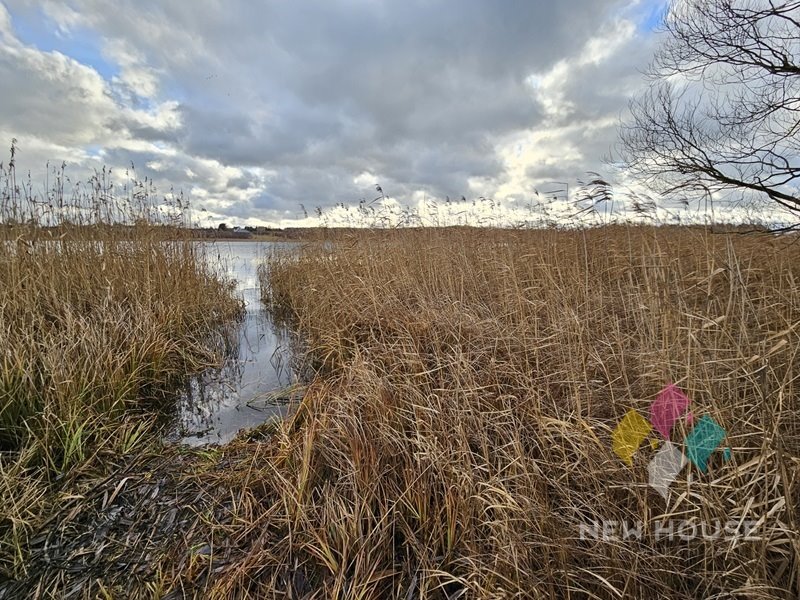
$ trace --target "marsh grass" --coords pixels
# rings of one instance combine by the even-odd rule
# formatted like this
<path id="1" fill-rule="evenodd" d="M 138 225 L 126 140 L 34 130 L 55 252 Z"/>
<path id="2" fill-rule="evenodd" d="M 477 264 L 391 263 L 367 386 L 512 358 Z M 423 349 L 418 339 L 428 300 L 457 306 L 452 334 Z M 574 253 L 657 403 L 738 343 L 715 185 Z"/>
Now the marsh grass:
<path id="1" fill-rule="evenodd" d="M 795 598 L 800 592 L 798 519 L 799 427 L 800 246 L 795 237 L 710 232 L 701 228 L 608 227 L 589 231 L 505 231 L 455 228 L 352 233 L 272 259 L 263 288 L 266 303 L 296 324 L 321 368 L 295 417 L 226 474 L 238 487 L 234 521 L 215 530 L 233 538 L 242 552 L 233 565 L 202 584 L 209 597 L 267 596 L 365 598 L 541 597 L 546 598 Z M 648 486 L 647 464 L 654 453 L 646 443 L 630 468 L 613 454 L 610 434 L 631 407 L 647 415 L 650 401 L 670 381 L 688 392 L 696 417 L 710 415 L 725 428 L 733 457 L 725 463 L 718 452 L 706 474 L 687 466 L 672 487 L 668 503 Z M 654 523 L 672 518 L 700 523 L 747 519 L 758 520 L 757 540 L 658 539 Z M 641 539 L 580 539 L 581 525 L 610 520 L 645 523 Z"/>
<path id="2" fill-rule="evenodd" d="M 128 179 L 125 185 L 115 190 L 110 173 L 104 171 L 85 184 L 70 185 L 63 169 L 55 171 L 52 185 L 37 193 L 32 184 L 18 184 L 13 164 L 0 173 L 0 465 L 0 579 L 25 573 L 25 544 L 31 531 L 47 519 L 48 511 L 64 497 L 82 493 L 78 481 L 83 474 L 103 475 L 116 457 L 153 448 L 155 426 L 161 423 L 173 404 L 175 385 L 191 374 L 221 361 L 220 328 L 240 314 L 241 304 L 232 295 L 232 285 L 208 268 L 200 247 L 180 233 L 182 203 L 159 198 L 150 184 Z"/>
<path id="3" fill-rule="evenodd" d="M 113 474 L 53 506 L 51 521 L 23 548 L 29 573 L 9 592 L 39 597 L 196 598 L 796 598 L 800 589 L 798 522 L 798 337 L 800 333 L 800 246 L 794 236 L 720 234 L 699 228 L 608 227 L 586 231 L 510 231 L 462 228 L 330 233 L 328 239 L 272 254 L 261 273 L 264 303 L 301 333 L 318 372 L 290 419 L 249 432 L 225 447 L 196 450 L 168 448 L 146 460 L 117 458 Z M 726 429 L 733 456 L 726 463 L 718 452 L 706 474 L 687 466 L 672 486 L 668 502 L 648 486 L 647 464 L 654 451 L 645 443 L 629 467 L 612 453 L 612 430 L 631 407 L 646 415 L 655 394 L 671 381 L 689 393 L 695 417 L 710 415 Z M 758 520 L 757 539 L 658 539 L 653 524 L 670 518 L 695 522 Z M 603 519 L 646 524 L 639 539 L 581 539 L 581 527 Z M 5 466 L 4 483 L 13 486 L 21 471 Z M 34 504 L 45 488 L 28 485 L 23 489 Z M 136 431 L 129 428 L 118 434 L 136 445 Z"/>

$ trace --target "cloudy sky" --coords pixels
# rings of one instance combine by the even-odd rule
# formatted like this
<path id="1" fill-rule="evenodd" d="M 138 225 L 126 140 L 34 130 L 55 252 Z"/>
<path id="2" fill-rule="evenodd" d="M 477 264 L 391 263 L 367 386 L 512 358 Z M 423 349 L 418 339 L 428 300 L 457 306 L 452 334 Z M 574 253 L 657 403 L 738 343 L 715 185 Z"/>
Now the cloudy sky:
<path id="1" fill-rule="evenodd" d="M 20 167 L 34 171 L 66 159 L 75 178 L 102 164 L 120 168 L 133 163 L 139 176 L 151 176 L 162 190 L 181 189 L 190 196 L 195 217 L 212 223 L 289 225 L 319 207 L 330 215 L 333 206 L 374 200 L 376 183 L 399 205 L 415 206 L 450 199 L 489 197 L 507 212 L 530 203 L 538 192 L 572 187 L 591 170 L 610 175 L 603 161 L 616 143 L 616 126 L 630 96 L 644 84 L 641 74 L 658 40 L 654 29 L 665 6 L 662 0 L 479 1 L 475 0 L 335 0 L 299 1 L 201 0 L 186 1 L 0 0 L 0 142 L 18 139 Z"/>

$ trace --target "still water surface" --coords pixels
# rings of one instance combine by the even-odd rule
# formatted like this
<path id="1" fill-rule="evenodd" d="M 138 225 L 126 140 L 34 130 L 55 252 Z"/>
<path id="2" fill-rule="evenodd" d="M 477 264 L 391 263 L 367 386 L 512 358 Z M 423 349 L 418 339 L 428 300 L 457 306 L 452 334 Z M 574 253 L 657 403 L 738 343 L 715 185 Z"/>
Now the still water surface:
<path id="1" fill-rule="evenodd" d="M 274 324 L 261 304 L 257 268 L 271 250 L 290 247 L 290 243 L 279 243 L 236 241 L 218 241 L 211 243 L 202 242 L 208 261 L 212 266 L 236 281 L 236 292 L 245 302 L 246 314 L 241 324 L 233 334 L 233 350 L 221 368 L 210 370 L 189 380 L 181 396 L 173 438 L 185 444 L 196 445 L 228 442 L 240 431 L 286 415 L 290 407 L 276 392 L 298 382 L 293 370 L 290 332 Z"/>

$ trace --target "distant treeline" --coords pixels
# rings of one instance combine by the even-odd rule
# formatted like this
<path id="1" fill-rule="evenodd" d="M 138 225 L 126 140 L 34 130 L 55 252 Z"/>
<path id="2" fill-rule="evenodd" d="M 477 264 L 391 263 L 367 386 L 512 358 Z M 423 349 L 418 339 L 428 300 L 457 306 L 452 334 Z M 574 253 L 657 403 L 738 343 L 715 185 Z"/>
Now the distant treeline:
<path id="1" fill-rule="evenodd" d="M 265 238 L 291 240 L 297 240 L 305 237 L 318 228 L 277 228 L 248 226 L 243 228 L 193 228 L 189 229 L 193 237 L 201 238 L 226 239 L 240 239 Z"/>
<path id="2" fill-rule="evenodd" d="M 49 239 L 80 237 L 98 238 L 111 236 L 120 239 L 135 238 L 145 227 L 149 232 L 164 238 L 183 239 L 187 238 L 208 239 L 253 239 L 296 240 L 309 237 L 317 228 L 288 228 L 284 229 L 264 227 L 228 228 L 224 229 L 214 228 L 187 227 L 165 224 L 154 224 L 143 222 L 135 224 L 88 224 L 66 223 L 49 226 L 36 225 L 28 222 L 8 223 L 0 223 L 0 237 L 11 238 L 32 236 Z"/>

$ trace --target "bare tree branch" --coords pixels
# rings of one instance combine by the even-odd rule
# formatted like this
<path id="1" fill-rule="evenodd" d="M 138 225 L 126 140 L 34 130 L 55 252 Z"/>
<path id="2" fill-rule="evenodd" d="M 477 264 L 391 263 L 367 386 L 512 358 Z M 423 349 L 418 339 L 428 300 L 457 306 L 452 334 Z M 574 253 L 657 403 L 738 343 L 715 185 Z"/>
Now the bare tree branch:
<path id="1" fill-rule="evenodd" d="M 647 91 L 631 103 L 631 119 L 620 127 L 622 164 L 648 184 L 666 193 L 700 193 L 705 195 L 724 190 L 743 190 L 766 198 L 800 215 L 800 0 L 674 0 L 661 27 L 667 38 L 655 57 L 648 74 L 651 82 Z"/>

